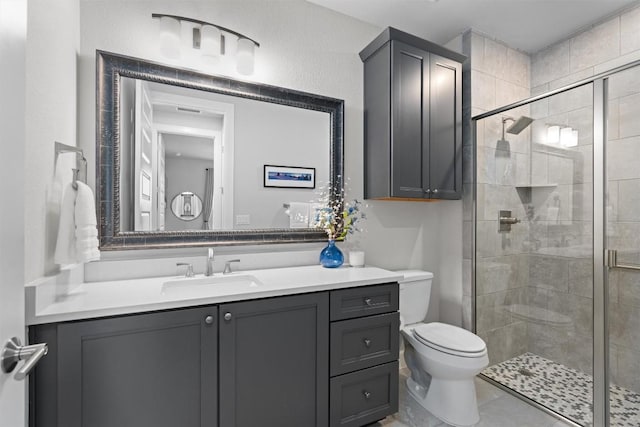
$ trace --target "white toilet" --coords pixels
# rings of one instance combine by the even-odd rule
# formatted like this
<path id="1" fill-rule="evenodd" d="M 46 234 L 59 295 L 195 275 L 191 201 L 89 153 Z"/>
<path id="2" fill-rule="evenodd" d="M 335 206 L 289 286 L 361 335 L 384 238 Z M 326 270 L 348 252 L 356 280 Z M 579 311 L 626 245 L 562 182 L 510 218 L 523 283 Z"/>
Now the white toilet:
<path id="1" fill-rule="evenodd" d="M 459 327 L 438 322 L 424 323 L 429 304 L 433 274 L 426 271 L 408 270 L 398 272 L 404 274 L 404 280 L 400 281 L 400 302 L 401 334 L 405 341 L 404 357 L 411 374 L 407 381 L 408 391 L 424 408 L 443 421 L 454 426 L 468 426 L 478 423 L 479 417 L 475 390 L 474 377 L 489 364 L 486 345 L 480 337 Z"/>

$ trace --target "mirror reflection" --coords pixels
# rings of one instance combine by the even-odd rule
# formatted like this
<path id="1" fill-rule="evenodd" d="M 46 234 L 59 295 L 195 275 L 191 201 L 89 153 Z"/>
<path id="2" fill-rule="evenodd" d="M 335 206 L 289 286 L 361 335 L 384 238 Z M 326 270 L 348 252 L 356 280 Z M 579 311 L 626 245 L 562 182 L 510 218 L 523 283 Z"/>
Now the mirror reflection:
<path id="1" fill-rule="evenodd" d="M 182 192 L 174 197 L 171 203 L 171 211 L 176 218 L 185 221 L 193 221 L 199 218 L 203 211 L 203 205 L 202 201 L 198 195 L 191 192 Z M 210 216 L 210 211 L 204 213 L 202 220 L 204 229 L 207 225 L 207 216 Z"/>
<path id="2" fill-rule="evenodd" d="M 330 180 L 331 125 L 329 113 L 165 84 L 121 76 L 120 117 L 121 156 L 120 163 L 120 231 L 242 230 L 248 229 L 299 228 L 298 222 L 285 207 L 292 204 L 311 203 L 316 196 L 312 186 L 277 186 L 265 184 L 264 167 L 276 164 L 292 170 L 313 170 L 315 182 L 322 184 Z"/>

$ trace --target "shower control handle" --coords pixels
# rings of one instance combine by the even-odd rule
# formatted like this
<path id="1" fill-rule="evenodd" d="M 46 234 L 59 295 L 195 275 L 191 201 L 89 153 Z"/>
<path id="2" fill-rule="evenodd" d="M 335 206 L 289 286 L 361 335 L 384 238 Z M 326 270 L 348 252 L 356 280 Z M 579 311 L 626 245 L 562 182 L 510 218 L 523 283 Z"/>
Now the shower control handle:
<path id="1" fill-rule="evenodd" d="M 500 224 L 506 224 L 511 225 L 516 224 L 521 222 L 521 220 L 517 218 L 513 217 L 500 217 Z"/>
<path id="2" fill-rule="evenodd" d="M 500 210 L 498 215 L 499 223 L 499 232 L 511 232 L 511 226 L 521 222 L 520 218 L 512 217 L 512 210 Z"/>

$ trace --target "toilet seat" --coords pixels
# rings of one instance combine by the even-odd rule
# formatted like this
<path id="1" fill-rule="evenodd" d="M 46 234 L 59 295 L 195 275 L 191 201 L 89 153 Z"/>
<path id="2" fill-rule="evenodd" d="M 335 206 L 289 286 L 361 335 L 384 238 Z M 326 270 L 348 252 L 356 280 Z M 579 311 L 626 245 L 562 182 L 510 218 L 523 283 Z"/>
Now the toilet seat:
<path id="1" fill-rule="evenodd" d="M 435 350 L 459 357 L 472 358 L 483 357 L 486 353 L 486 345 L 482 339 L 476 335 L 464 329 L 451 325 L 435 322 L 416 325 L 412 328 L 412 333 L 416 340 L 425 345 Z"/>

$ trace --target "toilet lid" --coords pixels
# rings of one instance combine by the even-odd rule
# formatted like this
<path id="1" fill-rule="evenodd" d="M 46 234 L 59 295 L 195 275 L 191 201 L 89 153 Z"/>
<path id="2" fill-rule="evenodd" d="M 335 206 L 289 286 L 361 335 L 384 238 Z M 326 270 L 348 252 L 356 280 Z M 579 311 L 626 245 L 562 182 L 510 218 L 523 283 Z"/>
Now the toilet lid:
<path id="1" fill-rule="evenodd" d="M 486 351 L 486 344 L 480 337 L 464 329 L 451 325 L 435 322 L 417 325 L 413 330 L 414 337 L 424 344 L 441 351 L 467 357 L 473 357 Z"/>

